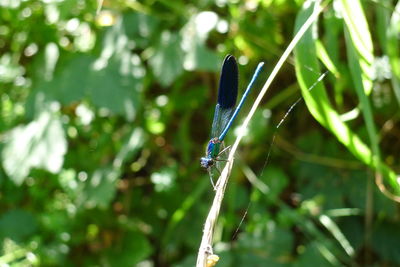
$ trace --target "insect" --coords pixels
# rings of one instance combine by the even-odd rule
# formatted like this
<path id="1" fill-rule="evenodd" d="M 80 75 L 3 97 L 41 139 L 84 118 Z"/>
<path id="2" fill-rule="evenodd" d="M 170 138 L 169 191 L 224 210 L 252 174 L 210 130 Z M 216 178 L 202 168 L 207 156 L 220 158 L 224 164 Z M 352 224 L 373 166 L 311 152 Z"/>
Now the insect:
<path id="1" fill-rule="evenodd" d="M 241 108 L 264 64 L 263 62 L 259 63 L 257 68 L 238 105 L 235 110 L 235 106 L 238 92 L 238 68 L 235 57 L 231 55 L 227 55 L 224 59 L 220 76 L 217 104 L 215 110 L 211 133 L 211 138 L 206 148 L 206 156 L 200 159 L 200 163 L 203 168 L 207 169 L 210 175 L 210 179 L 213 186 L 215 188 L 212 177 L 211 169 L 215 164 L 216 161 L 227 161 L 218 157 L 228 148 L 226 148 L 221 151 L 221 146 L 226 135 Z"/>

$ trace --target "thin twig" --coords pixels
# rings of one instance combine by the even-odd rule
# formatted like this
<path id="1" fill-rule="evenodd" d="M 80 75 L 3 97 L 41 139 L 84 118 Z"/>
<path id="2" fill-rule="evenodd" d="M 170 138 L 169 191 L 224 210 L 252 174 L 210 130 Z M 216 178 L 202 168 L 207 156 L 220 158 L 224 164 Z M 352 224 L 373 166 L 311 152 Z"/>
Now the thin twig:
<path id="1" fill-rule="evenodd" d="M 99 0 L 97 1 L 98 5 L 96 12 L 96 16 L 99 15 L 100 12 L 103 5 L 103 1 L 105 0 Z"/>
<path id="2" fill-rule="evenodd" d="M 234 156 L 239 144 L 245 133 L 245 131 L 240 131 L 233 145 L 229 154 L 228 161 L 219 178 L 216 187 L 216 193 L 204 226 L 202 240 L 199 248 L 196 266 L 199 267 L 206 267 L 207 257 L 213 254 L 212 247 L 212 243 L 214 228 L 217 221 L 224 194 L 229 178 L 230 173 L 233 166 Z M 314 12 L 311 15 L 297 33 L 281 57 L 268 78 L 242 125 L 242 129 L 246 129 L 249 123 L 260 103 L 277 74 L 299 41 L 312 24 L 317 18 L 323 7 L 320 6 L 320 1 L 316 1 Z"/>

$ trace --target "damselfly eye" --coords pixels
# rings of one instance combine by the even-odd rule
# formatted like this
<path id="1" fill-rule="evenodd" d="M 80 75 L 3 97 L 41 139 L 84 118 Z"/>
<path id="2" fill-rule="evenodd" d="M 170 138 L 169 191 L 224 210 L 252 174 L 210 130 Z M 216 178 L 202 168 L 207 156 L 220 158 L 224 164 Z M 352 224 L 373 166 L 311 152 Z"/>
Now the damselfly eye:
<path id="1" fill-rule="evenodd" d="M 202 157 L 200 160 L 200 163 L 202 167 L 207 169 L 212 166 L 213 166 L 214 162 L 215 161 L 211 158 Z"/>

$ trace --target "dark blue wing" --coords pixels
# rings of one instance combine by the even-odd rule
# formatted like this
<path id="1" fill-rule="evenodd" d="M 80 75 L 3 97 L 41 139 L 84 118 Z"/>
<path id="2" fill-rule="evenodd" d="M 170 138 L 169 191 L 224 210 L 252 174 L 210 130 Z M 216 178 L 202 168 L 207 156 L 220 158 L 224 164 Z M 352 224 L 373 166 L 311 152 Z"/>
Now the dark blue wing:
<path id="1" fill-rule="evenodd" d="M 211 134 L 211 138 L 218 137 L 225 127 L 233 113 L 236 102 L 238 91 L 238 67 L 235 58 L 231 55 L 227 55 L 224 60 L 222 67 L 220 78 L 218 93 L 218 98 L 213 121 Z"/>
<path id="2" fill-rule="evenodd" d="M 218 94 L 218 99 L 217 103 L 219 104 L 222 109 L 233 109 L 235 105 L 238 92 L 238 67 L 234 56 L 230 55 L 227 55 L 224 60 L 221 72 L 220 79 Z"/>

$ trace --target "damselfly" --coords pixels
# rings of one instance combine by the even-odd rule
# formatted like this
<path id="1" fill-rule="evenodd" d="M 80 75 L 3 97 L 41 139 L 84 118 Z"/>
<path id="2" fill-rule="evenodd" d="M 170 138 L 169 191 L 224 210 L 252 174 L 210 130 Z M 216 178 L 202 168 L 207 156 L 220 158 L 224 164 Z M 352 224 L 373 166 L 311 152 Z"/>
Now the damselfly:
<path id="1" fill-rule="evenodd" d="M 206 156 L 201 158 L 200 161 L 201 166 L 207 169 L 210 175 L 211 182 L 214 188 L 211 170 L 216 161 L 225 161 L 219 157 L 225 150 L 224 148 L 221 152 L 221 146 L 224 139 L 233 122 L 241 108 L 264 64 L 263 62 L 259 63 L 259 64 L 237 107 L 235 107 L 238 91 L 238 68 L 235 57 L 231 55 L 227 55 L 223 62 L 220 78 L 217 103 L 215 110 L 211 133 L 211 138 L 206 148 Z"/>

